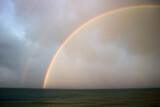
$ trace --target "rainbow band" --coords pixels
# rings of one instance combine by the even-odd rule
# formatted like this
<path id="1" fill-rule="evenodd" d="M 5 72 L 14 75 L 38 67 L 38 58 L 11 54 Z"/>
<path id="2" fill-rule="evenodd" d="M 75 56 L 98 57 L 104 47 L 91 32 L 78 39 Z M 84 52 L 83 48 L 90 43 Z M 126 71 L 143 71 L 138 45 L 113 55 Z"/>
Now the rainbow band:
<path id="1" fill-rule="evenodd" d="M 45 88 L 47 83 L 48 77 L 52 67 L 53 63 L 54 63 L 57 56 L 63 48 L 75 34 L 87 25 L 104 16 L 107 15 L 121 11 L 130 9 L 141 8 L 157 7 L 160 7 L 160 5 L 139 5 L 137 6 L 133 6 L 125 7 L 118 9 L 108 11 L 97 16 L 91 19 L 80 26 L 75 30 L 73 30 L 75 31 L 71 33 L 67 38 L 61 45 L 53 57 L 47 70 L 46 73 L 43 84 L 43 88 Z"/>

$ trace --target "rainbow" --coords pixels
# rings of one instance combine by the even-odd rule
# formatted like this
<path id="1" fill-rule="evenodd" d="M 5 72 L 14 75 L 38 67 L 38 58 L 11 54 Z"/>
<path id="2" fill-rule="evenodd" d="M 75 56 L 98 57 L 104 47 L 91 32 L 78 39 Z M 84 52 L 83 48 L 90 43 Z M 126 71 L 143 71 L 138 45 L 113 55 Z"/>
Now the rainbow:
<path id="1" fill-rule="evenodd" d="M 81 1 L 77 1 L 74 3 L 75 4 L 67 8 L 64 12 L 65 13 L 60 14 L 60 16 L 59 16 L 54 20 L 52 22 L 43 33 L 42 35 L 36 44 L 27 62 L 24 68 L 24 73 L 22 78 L 22 82 L 21 85 L 23 86 L 25 83 L 27 77 L 29 73 L 30 68 L 33 58 L 36 54 L 36 51 L 37 53 L 39 46 L 40 48 L 40 44 L 48 37 L 49 30 L 50 31 L 54 26 L 55 28 L 58 23 L 59 22 L 60 22 L 62 18 L 63 18 L 73 9 L 75 9 L 73 8 L 81 4 L 83 2 Z"/>
<path id="2" fill-rule="evenodd" d="M 153 8 L 158 7 L 156 8 L 160 7 L 160 5 L 137 5 L 135 6 L 130 6 L 117 9 L 108 11 L 97 16 L 91 19 L 80 26 L 72 32 L 60 46 L 57 51 L 54 55 L 52 59 L 46 72 L 43 84 L 43 88 L 45 88 L 47 83 L 48 78 L 51 71 L 53 65 L 56 59 L 56 58 L 63 48 L 67 43 L 67 41 L 68 43 L 70 39 L 78 32 L 87 25 L 104 16 L 107 15 L 111 14 L 125 10 L 140 8 Z"/>

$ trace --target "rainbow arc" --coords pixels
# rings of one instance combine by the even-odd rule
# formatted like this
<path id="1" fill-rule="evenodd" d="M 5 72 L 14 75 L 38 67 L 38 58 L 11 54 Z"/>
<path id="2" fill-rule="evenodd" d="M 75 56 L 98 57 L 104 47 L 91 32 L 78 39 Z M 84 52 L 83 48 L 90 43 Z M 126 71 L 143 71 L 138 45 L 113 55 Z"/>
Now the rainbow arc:
<path id="1" fill-rule="evenodd" d="M 104 16 L 115 13 L 126 10 L 141 8 L 159 8 L 160 6 L 160 5 L 135 5 L 137 6 L 133 6 L 125 7 L 113 10 L 108 11 L 97 16 L 91 19 L 80 26 L 71 33 L 60 46 L 57 51 L 54 55 L 52 59 L 46 72 L 43 84 L 43 88 L 46 88 L 48 78 L 51 71 L 53 65 L 56 59 L 56 58 L 63 48 L 70 40 L 71 38 L 72 40 L 72 37 L 86 26 L 91 23 L 92 23 L 97 20 Z"/>

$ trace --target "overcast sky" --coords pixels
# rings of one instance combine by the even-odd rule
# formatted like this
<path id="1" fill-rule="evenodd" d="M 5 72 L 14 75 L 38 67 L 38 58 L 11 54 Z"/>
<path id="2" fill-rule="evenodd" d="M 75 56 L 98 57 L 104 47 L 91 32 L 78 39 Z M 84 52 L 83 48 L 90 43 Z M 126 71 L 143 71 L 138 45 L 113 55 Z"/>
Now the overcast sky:
<path id="1" fill-rule="evenodd" d="M 66 45 L 56 59 L 48 79 L 46 87 L 51 88 L 133 88 L 156 87 L 160 87 L 160 77 L 159 79 L 160 71 L 160 27 L 160 8 L 142 8 L 136 9 L 122 11 L 109 15 L 103 17 L 88 25 L 76 34 Z M 0 0 L 0 87 L 17 87 L 38 88 L 42 88 L 45 74 L 48 67 L 53 56 L 56 52 L 58 48 L 69 35 L 78 27 L 90 19 L 100 14 L 111 10 L 133 5 L 160 4 L 159 0 L 102 0 Z"/>

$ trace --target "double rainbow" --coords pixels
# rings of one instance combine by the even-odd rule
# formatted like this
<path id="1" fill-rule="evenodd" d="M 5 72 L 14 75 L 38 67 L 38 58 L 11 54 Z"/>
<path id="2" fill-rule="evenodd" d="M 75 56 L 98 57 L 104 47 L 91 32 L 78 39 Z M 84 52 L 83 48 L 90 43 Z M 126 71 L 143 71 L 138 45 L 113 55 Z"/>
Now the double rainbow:
<path id="1" fill-rule="evenodd" d="M 97 16 L 91 19 L 80 26 L 72 32 L 60 46 L 57 51 L 54 55 L 46 72 L 43 84 L 43 88 L 45 88 L 47 83 L 48 78 L 51 71 L 53 65 L 56 59 L 56 58 L 63 48 L 72 37 L 83 28 L 89 24 L 95 21 L 96 20 L 97 20 L 102 17 L 107 15 L 122 11 L 131 9 L 142 8 L 159 8 L 160 6 L 160 5 L 139 5 L 137 6 L 133 6 L 125 7 L 113 10 L 108 11 Z"/>

